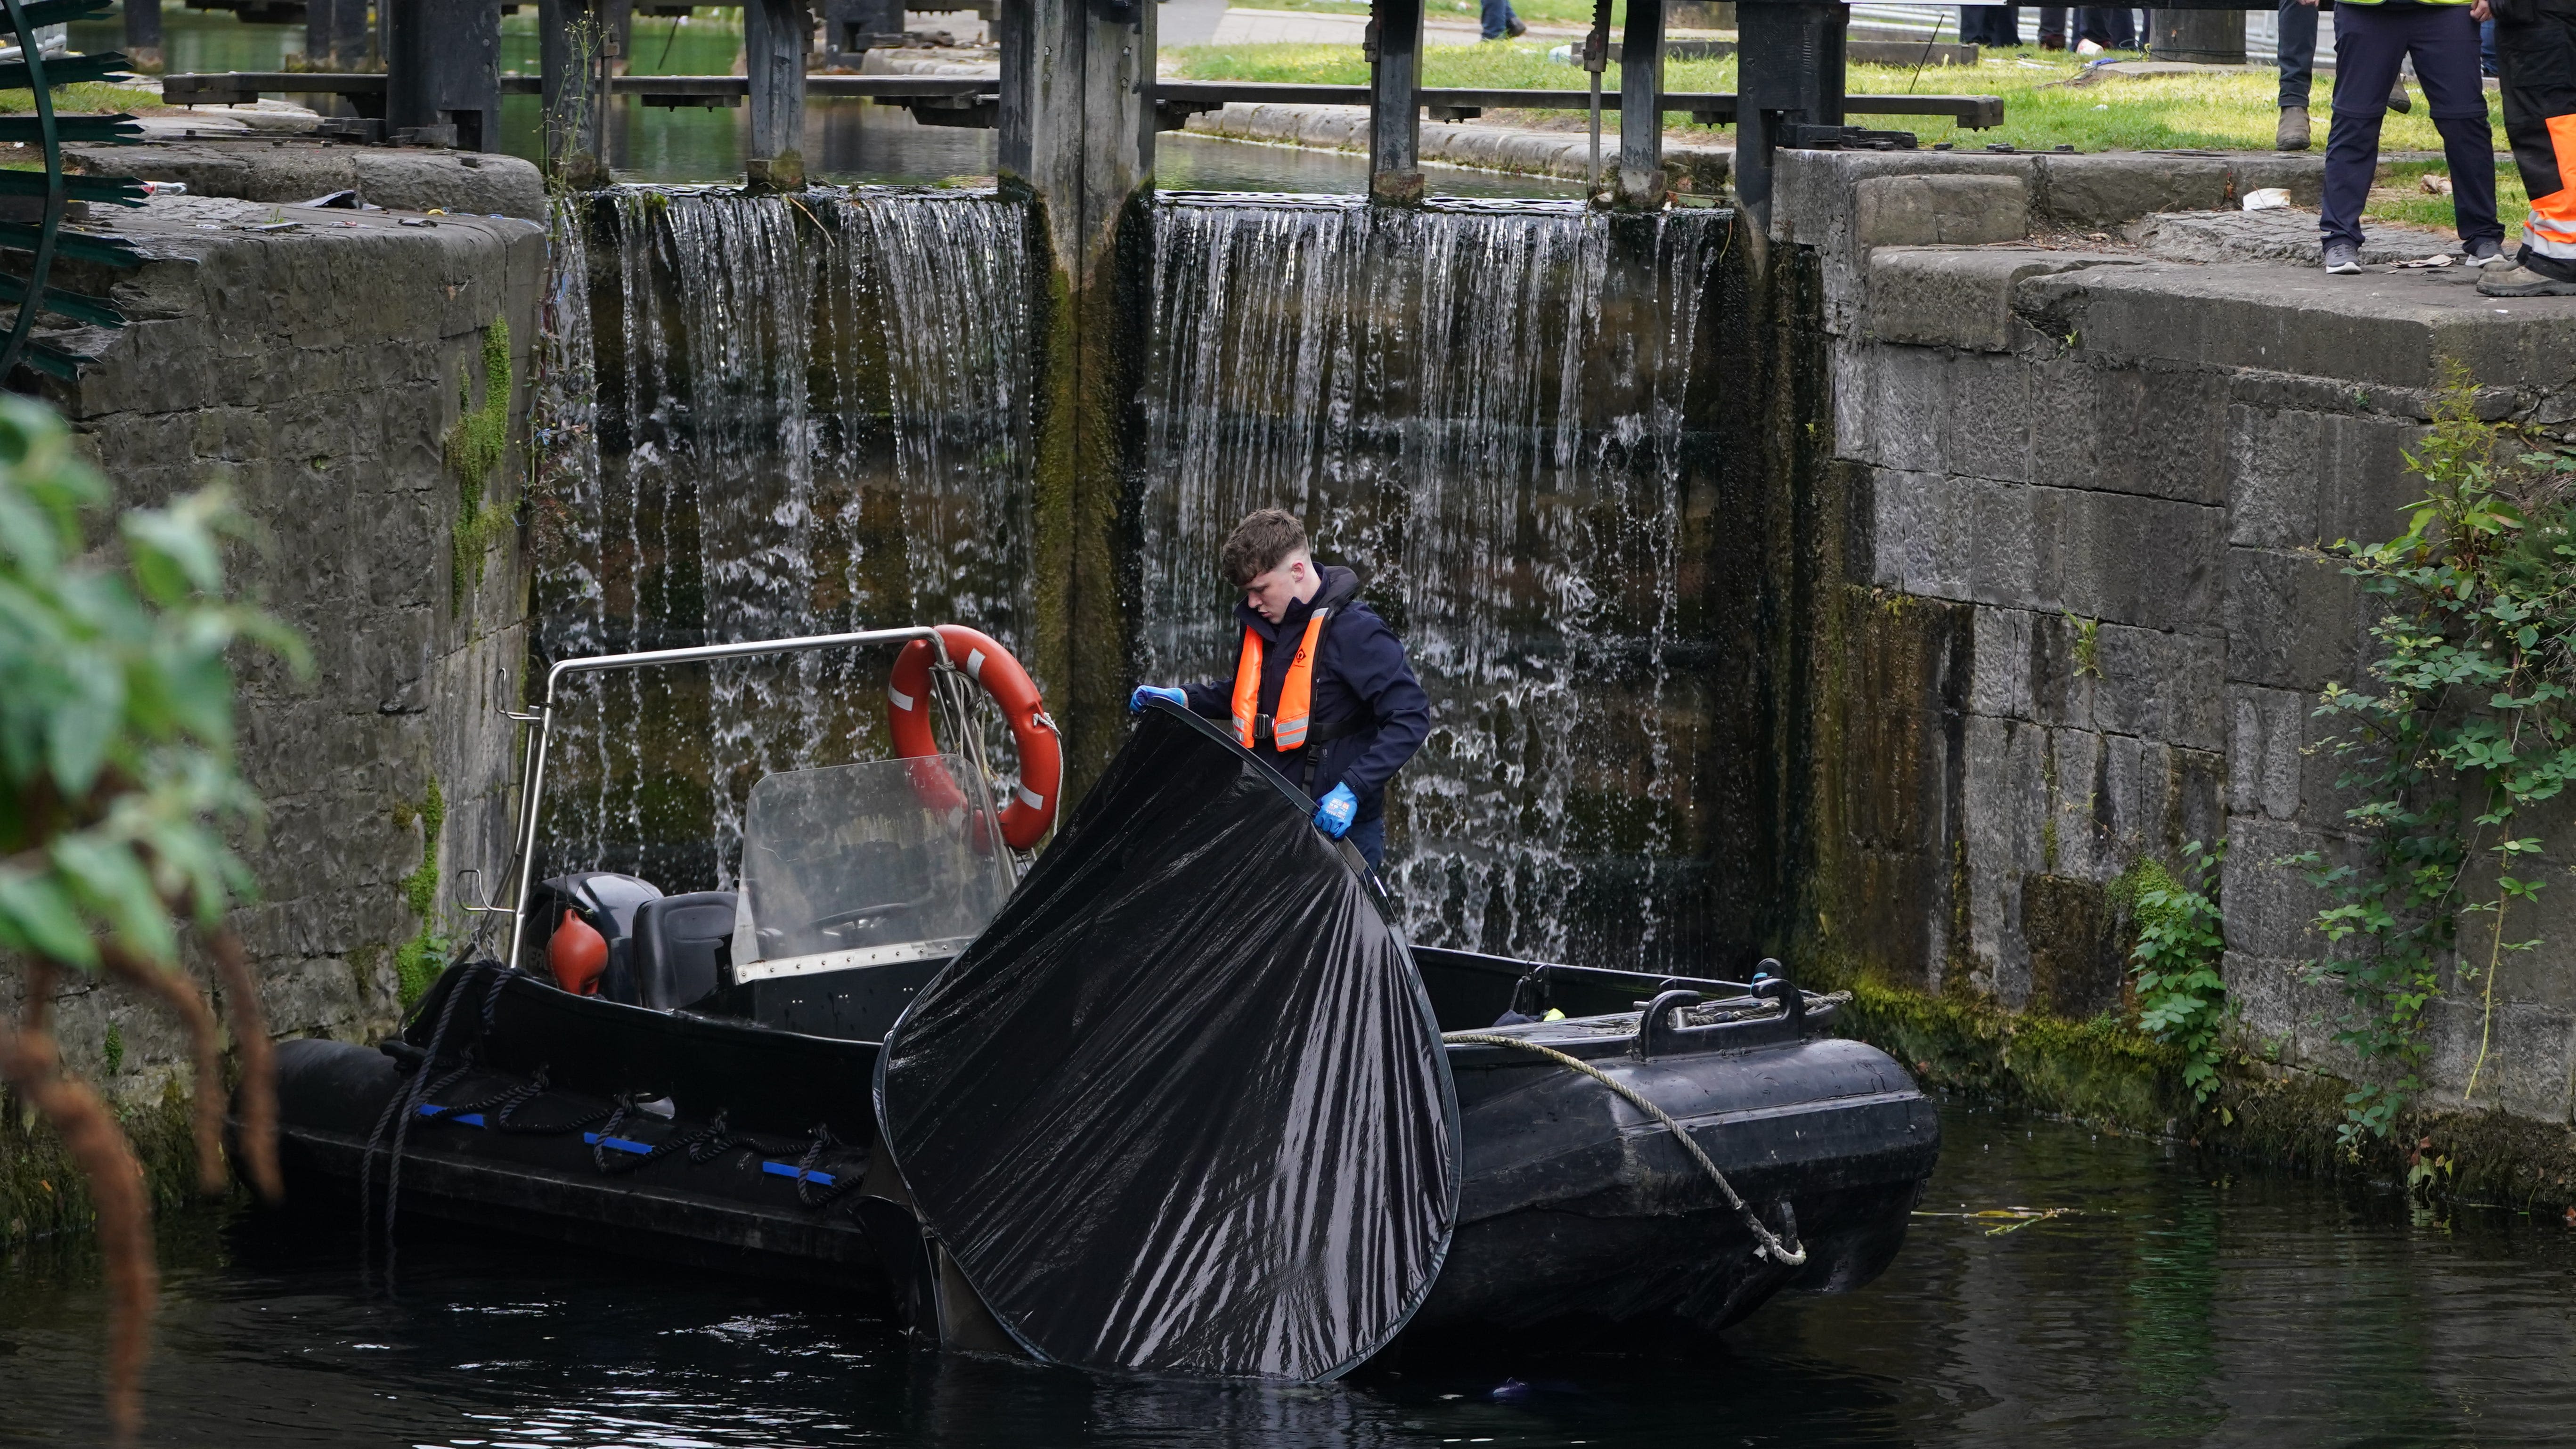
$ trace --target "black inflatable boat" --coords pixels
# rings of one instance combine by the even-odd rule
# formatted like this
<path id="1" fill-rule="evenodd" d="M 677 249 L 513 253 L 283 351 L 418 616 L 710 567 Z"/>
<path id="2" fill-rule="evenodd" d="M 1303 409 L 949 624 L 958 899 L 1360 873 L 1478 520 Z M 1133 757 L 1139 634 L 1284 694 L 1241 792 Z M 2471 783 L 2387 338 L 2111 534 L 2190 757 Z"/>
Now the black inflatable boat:
<path id="1" fill-rule="evenodd" d="M 1158 709 L 1023 882 L 969 757 L 918 757 L 772 774 L 750 793 L 738 889 L 671 895 L 636 877 L 582 871 L 522 886 L 509 956 L 454 965 L 380 1048 L 314 1040 L 282 1044 L 277 1064 L 285 1163 L 298 1186 L 364 1194 L 371 1217 L 420 1214 L 702 1266 L 841 1284 L 939 1343 L 1120 1367 L 1331 1378 L 1391 1344 L 1571 1325 L 1723 1328 L 1786 1287 L 1837 1292 L 1870 1281 L 1894 1256 L 1939 1148 L 1936 1113 L 1897 1062 L 1828 1030 L 1835 1001 L 1800 991 L 1776 965 L 1752 982 L 1681 978 L 1405 946 L 1364 866 L 1306 826 L 1303 797 L 1201 720 Z M 532 746 L 523 830 L 538 820 L 543 726 Z M 566 990 L 558 944 L 605 956 Z"/>

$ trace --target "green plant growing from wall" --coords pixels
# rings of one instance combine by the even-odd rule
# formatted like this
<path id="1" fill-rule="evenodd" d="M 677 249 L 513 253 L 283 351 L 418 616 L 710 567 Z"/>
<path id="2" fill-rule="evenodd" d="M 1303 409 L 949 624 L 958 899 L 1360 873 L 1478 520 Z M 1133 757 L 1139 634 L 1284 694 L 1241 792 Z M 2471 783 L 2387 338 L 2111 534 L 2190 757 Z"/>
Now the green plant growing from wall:
<path id="1" fill-rule="evenodd" d="M 458 517 L 451 530 L 454 598 L 460 601 L 484 577 L 487 555 L 513 525 L 512 513 L 485 496 L 489 479 L 508 454 L 510 413 L 514 384 L 507 320 L 497 319 L 482 333 L 481 356 L 484 385 L 482 402 L 474 404 L 469 383 L 460 400 L 461 416 L 445 437 L 445 458 L 459 479 Z"/>
<path id="2" fill-rule="evenodd" d="M 2138 934 L 2132 957 L 2141 1028 L 2184 1053 L 2183 1077 L 2199 1102 L 2206 1104 L 2217 1090 L 2223 1031 L 2230 1012 L 2221 969 L 2225 947 L 2222 912 L 2214 893 L 2225 845 L 2207 851 L 2196 841 L 2184 846 L 2187 880 L 2153 859 L 2138 861 L 2113 884 L 2114 896 L 2129 906 Z"/>
<path id="3" fill-rule="evenodd" d="M 2082 618 L 2069 611 L 2063 611 L 2065 620 L 2074 631 L 2071 647 L 2075 676 L 2080 677 L 2089 675 L 2097 680 L 2103 678 L 2099 655 L 2100 643 L 2099 634 L 2101 620 Z"/>
<path id="4" fill-rule="evenodd" d="M 2476 415 L 2476 387 L 2455 360 L 2447 363 L 2430 430 L 2406 460 L 2427 491 L 2409 510 L 2406 532 L 2381 544 L 2338 542 L 2329 549 L 2367 594 L 2389 606 L 2373 628 L 2372 690 L 2328 686 L 2315 713 L 2338 732 L 2326 743 L 2344 766 L 2337 785 L 2361 798 L 2345 815 L 2361 836 L 2357 859 L 2331 863 L 2315 852 L 2286 858 L 2335 901 L 2313 920 L 2330 951 L 2310 969 L 2343 988 L 2348 1004 L 2337 1038 L 2385 1073 L 2347 1095 L 2344 1142 L 2388 1134 L 2405 1102 L 2424 1089 L 2422 1028 L 2458 939 L 2461 915 L 2487 915 L 2486 947 L 2453 962 L 2457 985 L 2477 990 L 2484 1020 L 2466 1094 L 2474 1099 L 2491 1038 L 2496 974 L 2506 954 L 2535 951 L 2540 939 L 2507 939 L 2544 885 L 2531 871 L 2543 843 L 2520 829 L 2526 809 L 2559 795 L 2576 775 L 2576 655 L 2576 505 L 2568 485 L 2576 463 L 2553 452 L 2500 459 L 2506 438 Z M 2493 868 L 2493 889 L 2465 898 L 2479 861 Z"/>
<path id="5" fill-rule="evenodd" d="M 403 902 L 420 923 L 418 934 L 398 948 L 395 956 L 399 1001 L 407 1009 L 428 990 L 444 966 L 453 942 L 436 929 L 440 847 L 446 808 L 440 783 L 434 775 L 429 780 L 424 799 L 416 806 L 398 805 L 395 814 L 398 826 L 417 820 L 422 830 L 423 853 L 420 865 L 401 882 Z"/>
<path id="6" fill-rule="evenodd" d="M 110 1305 L 107 1410 L 115 1439 L 130 1440 L 140 1419 L 139 1383 L 157 1287 L 145 1178 L 123 1125 L 61 1053 L 49 1018 L 65 979 L 114 978 L 174 1015 L 185 1028 L 195 1068 L 193 1120 L 199 1187 L 217 1194 L 225 1188 L 223 1024 L 180 960 L 183 935 L 193 929 L 212 958 L 241 1066 L 239 1139 L 247 1174 L 269 1196 L 277 1191 L 270 1045 L 245 950 L 224 921 L 255 884 L 230 842 L 256 825 L 260 802 L 237 768 L 234 664 L 241 646 L 263 647 L 304 668 L 303 644 L 278 621 L 229 597 L 222 566 L 225 541 L 250 530 L 220 487 L 153 509 L 112 510 L 109 486 L 76 452 L 61 420 L 36 403 L 0 395 L 0 952 L 25 973 L 16 1020 L 0 1024 L 0 1076 L 17 1107 L 48 1123 L 86 1182 Z M 122 1066 L 122 1032 L 110 1038 L 110 1071 Z"/>

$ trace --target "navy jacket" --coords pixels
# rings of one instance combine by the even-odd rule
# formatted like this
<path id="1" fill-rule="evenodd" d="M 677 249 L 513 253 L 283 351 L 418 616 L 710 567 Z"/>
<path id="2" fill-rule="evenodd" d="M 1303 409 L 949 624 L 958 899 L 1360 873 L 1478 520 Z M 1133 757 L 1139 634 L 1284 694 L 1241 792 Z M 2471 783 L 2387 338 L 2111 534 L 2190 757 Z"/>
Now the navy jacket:
<path id="1" fill-rule="evenodd" d="M 1291 606 L 1275 627 L 1239 600 L 1235 607 L 1237 619 L 1264 638 L 1260 712 L 1273 714 L 1296 646 L 1315 607 L 1331 606 L 1313 676 L 1310 720 L 1318 731 L 1356 722 L 1356 732 L 1283 754 L 1263 743 L 1253 752 L 1296 784 L 1305 785 L 1306 755 L 1319 752 L 1310 793 L 1319 799 L 1337 784 L 1347 784 L 1359 802 L 1354 824 L 1382 816 L 1384 785 L 1427 739 L 1430 719 L 1427 696 L 1408 664 L 1404 648 L 1381 618 L 1356 598 L 1358 581 L 1350 569 L 1325 565 L 1315 598 Z M 1232 677 L 1220 682 L 1183 685 L 1192 712 L 1231 724 Z"/>

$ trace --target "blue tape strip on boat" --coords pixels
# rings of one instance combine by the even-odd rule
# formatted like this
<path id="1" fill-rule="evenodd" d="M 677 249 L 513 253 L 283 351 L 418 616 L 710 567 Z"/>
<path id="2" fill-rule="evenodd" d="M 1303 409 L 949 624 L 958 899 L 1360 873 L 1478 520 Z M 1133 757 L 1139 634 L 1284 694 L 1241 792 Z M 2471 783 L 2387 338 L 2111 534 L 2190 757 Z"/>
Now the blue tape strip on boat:
<path id="1" fill-rule="evenodd" d="M 835 1174 L 811 1170 L 772 1160 L 763 1160 L 761 1166 L 764 1173 L 812 1182 L 818 1186 L 829 1187 L 836 1185 Z M 584 1132 L 584 1145 L 603 1145 L 612 1149 L 638 1155 L 648 1155 L 654 1150 L 650 1145 L 626 1139 L 604 1138 L 595 1133 Z M 487 1124 L 483 1113 L 468 1113 L 444 1119 L 465 1125 L 485 1128 Z M 417 1109 L 421 1116 L 437 1117 L 446 1109 L 424 1102 Z"/>

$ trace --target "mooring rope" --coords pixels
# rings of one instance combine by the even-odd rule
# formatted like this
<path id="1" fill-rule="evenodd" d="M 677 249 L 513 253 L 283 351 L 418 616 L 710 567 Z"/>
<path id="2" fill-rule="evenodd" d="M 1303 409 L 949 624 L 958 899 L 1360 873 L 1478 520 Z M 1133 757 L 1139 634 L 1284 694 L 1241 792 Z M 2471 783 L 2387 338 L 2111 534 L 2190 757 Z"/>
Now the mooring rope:
<path id="1" fill-rule="evenodd" d="M 1714 1181 L 1728 1205 L 1736 1211 L 1759 1242 L 1758 1251 L 1787 1266 L 1799 1266 L 1808 1259 L 1805 1249 L 1784 1244 L 1737 1193 L 1723 1173 L 1677 1121 L 1645 1096 L 1582 1060 L 1564 1052 L 1524 1039 L 1485 1030 L 1444 1033 L 1443 1043 L 1492 1045 L 1539 1055 L 1594 1080 L 1653 1118 L 1672 1134 Z"/>

